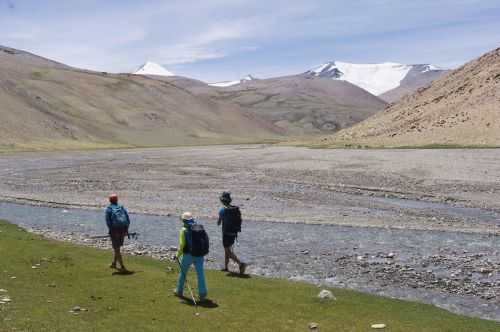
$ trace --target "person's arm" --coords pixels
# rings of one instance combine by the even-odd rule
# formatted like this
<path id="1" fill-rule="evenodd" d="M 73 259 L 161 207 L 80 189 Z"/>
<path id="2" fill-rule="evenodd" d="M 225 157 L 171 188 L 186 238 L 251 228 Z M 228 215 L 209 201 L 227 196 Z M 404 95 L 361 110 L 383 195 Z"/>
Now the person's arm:
<path id="1" fill-rule="evenodd" d="M 178 260 L 183 254 L 183 252 L 186 245 L 186 241 L 184 233 L 184 228 L 182 228 L 179 233 L 179 243 L 177 251 L 175 256 Z"/>
<path id="2" fill-rule="evenodd" d="M 108 208 L 107 207 L 105 214 L 106 223 L 108 228 L 108 231 L 112 230 L 111 229 L 112 224 L 111 215 L 111 210 Z"/>
<path id="3" fill-rule="evenodd" d="M 217 223 L 218 227 L 219 226 L 222 224 L 223 218 L 224 208 L 221 208 L 219 211 L 219 217 Z"/>
<path id="4" fill-rule="evenodd" d="M 124 207 L 124 211 L 128 222 L 127 231 L 128 234 L 128 229 L 130 225 L 130 219 L 128 213 L 128 212 Z"/>

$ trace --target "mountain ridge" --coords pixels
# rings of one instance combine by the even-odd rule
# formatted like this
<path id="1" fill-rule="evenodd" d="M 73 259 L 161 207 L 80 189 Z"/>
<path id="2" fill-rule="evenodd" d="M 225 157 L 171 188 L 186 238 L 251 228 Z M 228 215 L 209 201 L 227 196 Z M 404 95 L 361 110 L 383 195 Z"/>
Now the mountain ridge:
<path id="1" fill-rule="evenodd" d="M 414 64 L 410 65 L 392 62 L 374 63 L 354 63 L 338 61 L 330 61 L 303 73 L 306 75 L 328 78 L 336 80 L 344 80 L 360 87 L 377 96 L 382 96 L 392 90 L 399 88 L 401 84 L 407 77 L 410 73 L 413 77 L 430 72 L 439 73 L 445 70 L 430 64 Z M 419 80 L 420 85 L 425 85 L 430 82 L 425 81 Z"/>

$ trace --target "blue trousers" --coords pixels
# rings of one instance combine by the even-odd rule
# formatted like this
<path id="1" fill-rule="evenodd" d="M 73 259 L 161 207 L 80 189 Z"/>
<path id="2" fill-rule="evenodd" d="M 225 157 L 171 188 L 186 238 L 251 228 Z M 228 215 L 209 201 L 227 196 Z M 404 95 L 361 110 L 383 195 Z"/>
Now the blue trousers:
<path id="1" fill-rule="evenodd" d="M 193 263 L 197 274 L 198 288 L 198 293 L 200 298 L 206 297 L 207 293 L 203 263 L 204 265 L 204 257 L 195 257 L 189 254 L 183 254 L 180 263 L 181 269 L 178 280 L 176 290 L 177 294 L 182 294 L 188 270 Z"/>

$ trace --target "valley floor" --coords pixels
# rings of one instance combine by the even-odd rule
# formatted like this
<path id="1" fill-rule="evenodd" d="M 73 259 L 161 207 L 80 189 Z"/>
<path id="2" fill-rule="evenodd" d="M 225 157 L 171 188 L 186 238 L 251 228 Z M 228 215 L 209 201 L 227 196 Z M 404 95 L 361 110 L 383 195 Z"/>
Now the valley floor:
<path id="1" fill-rule="evenodd" d="M 182 211 L 191 210 L 196 216 L 213 224 L 219 206 L 218 193 L 230 189 L 243 211 L 246 222 L 240 251 L 254 263 L 249 270 L 253 274 L 288 278 L 362 290 L 378 294 L 436 304 L 456 312 L 499 320 L 500 294 L 500 245 L 500 150 L 326 150 L 260 145 L 245 145 L 80 152 L 3 154 L 0 159 L 0 201 L 60 208 L 32 211 L 15 204 L 1 204 L 0 216 L 54 238 L 62 238 L 89 243 L 85 235 L 102 227 L 101 213 L 74 209 L 71 214 L 63 212 L 69 208 L 102 209 L 110 192 L 118 192 L 123 202 L 141 223 L 145 237 L 140 248 L 134 246 L 130 251 L 143 250 L 148 254 L 163 252 L 159 246 L 175 245 L 176 227 L 167 230 L 157 222 L 164 219 L 174 221 Z M 172 238 L 168 241 L 154 238 L 167 233 Z M 25 214 L 39 216 L 33 220 Z"/>

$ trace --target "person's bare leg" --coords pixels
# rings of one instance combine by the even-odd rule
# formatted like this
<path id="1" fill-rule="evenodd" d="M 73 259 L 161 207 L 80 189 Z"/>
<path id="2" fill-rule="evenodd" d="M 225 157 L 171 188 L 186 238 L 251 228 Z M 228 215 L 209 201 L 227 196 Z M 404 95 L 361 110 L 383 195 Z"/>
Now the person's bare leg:
<path id="1" fill-rule="evenodd" d="M 230 248 L 224 248 L 225 252 L 225 261 L 224 270 L 227 271 L 228 271 L 228 267 L 230 258 Z"/>
<path id="2" fill-rule="evenodd" d="M 111 264 L 110 267 L 111 268 L 115 269 L 116 267 L 117 260 L 116 249 L 114 249 L 113 254 L 113 259 Z"/>
<path id="3" fill-rule="evenodd" d="M 119 263 L 122 270 L 126 270 L 125 265 L 124 267 L 123 259 L 121 253 L 120 248 L 116 248 L 115 251 L 116 262 L 117 261 Z"/>
<path id="4" fill-rule="evenodd" d="M 229 249 L 229 251 L 231 259 L 237 263 L 238 265 L 240 274 L 244 274 L 245 270 L 246 270 L 247 264 L 240 261 L 238 257 L 236 255 L 232 250 L 232 247 L 227 249 Z"/>
<path id="5" fill-rule="evenodd" d="M 240 260 L 238 258 L 234 253 L 232 250 L 232 247 L 228 248 L 227 249 L 227 250 L 229 254 L 229 258 L 230 258 L 239 265 L 241 264 Z"/>

